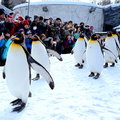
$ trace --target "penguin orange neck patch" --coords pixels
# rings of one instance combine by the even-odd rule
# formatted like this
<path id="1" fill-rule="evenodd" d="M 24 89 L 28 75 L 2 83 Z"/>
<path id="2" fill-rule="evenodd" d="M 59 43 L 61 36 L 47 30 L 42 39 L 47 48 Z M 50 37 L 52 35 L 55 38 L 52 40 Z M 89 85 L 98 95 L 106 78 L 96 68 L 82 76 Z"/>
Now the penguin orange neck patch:
<path id="1" fill-rule="evenodd" d="M 10 45 L 13 47 L 21 47 L 19 44 L 13 43 Z"/>
<path id="2" fill-rule="evenodd" d="M 116 34 L 112 34 L 112 36 L 116 36 Z"/>
<path id="3" fill-rule="evenodd" d="M 12 51 L 18 51 L 23 47 L 20 45 L 15 43 L 11 43 L 10 47 Z"/>
<path id="4" fill-rule="evenodd" d="M 107 38 L 112 38 L 112 36 L 108 36 Z"/>
<path id="5" fill-rule="evenodd" d="M 78 40 L 84 40 L 84 38 L 78 38 Z"/>
<path id="6" fill-rule="evenodd" d="M 33 44 L 40 43 L 40 41 L 32 41 Z"/>
<path id="7" fill-rule="evenodd" d="M 98 41 L 96 40 L 91 40 L 93 39 L 89 40 L 89 43 L 94 43 Z"/>

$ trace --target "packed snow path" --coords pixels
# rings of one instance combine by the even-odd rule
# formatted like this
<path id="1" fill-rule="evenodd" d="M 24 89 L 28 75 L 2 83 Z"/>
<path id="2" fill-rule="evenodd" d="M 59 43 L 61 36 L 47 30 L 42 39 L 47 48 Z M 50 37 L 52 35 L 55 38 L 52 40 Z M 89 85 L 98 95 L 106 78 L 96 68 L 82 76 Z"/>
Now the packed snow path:
<path id="1" fill-rule="evenodd" d="M 45 80 L 41 79 L 37 81 L 32 81 L 31 92 L 32 90 L 32 97 L 28 99 L 28 102 L 26 107 L 21 113 L 17 113 L 11 112 L 11 111 L 13 107 L 9 104 L 12 100 L 16 99 L 9 92 L 6 84 L 6 80 L 2 80 L 2 68 L 0 68 L 0 79 L 0 120 L 120 120 L 120 60 L 118 63 L 115 68 L 109 67 L 106 69 L 104 69 L 99 79 L 96 80 L 88 77 L 89 71 L 88 72 L 86 65 L 83 69 L 79 69 L 75 67 L 74 68 L 75 62 L 73 56 L 74 55 L 62 55 L 62 56 L 64 60 L 63 62 L 59 62 L 56 58 L 52 57 L 50 58 L 51 64 L 51 73 L 55 82 L 55 89 L 52 91 L 49 87 Z M 35 72 L 33 70 L 32 74 L 33 78 L 35 76 Z"/>

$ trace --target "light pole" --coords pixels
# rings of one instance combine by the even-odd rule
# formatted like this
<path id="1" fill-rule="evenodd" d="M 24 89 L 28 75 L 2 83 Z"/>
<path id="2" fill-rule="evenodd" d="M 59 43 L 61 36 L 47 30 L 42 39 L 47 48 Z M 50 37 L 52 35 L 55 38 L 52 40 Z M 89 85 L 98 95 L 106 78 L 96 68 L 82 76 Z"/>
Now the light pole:
<path id="1" fill-rule="evenodd" d="M 30 4 L 30 0 L 28 0 L 28 11 L 27 15 L 29 16 Z"/>

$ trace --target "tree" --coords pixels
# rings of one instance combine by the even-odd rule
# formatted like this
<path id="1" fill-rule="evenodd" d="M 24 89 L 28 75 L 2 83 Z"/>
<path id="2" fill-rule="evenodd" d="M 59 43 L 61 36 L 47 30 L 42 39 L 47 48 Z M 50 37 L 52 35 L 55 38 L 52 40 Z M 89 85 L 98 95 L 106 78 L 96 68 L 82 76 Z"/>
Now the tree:
<path id="1" fill-rule="evenodd" d="M 1 3 L 1 4 L 10 9 L 14 8 L 13 7 L 12 3 L 13 4 L 14 3 L 9 1 L 11 0 L 2 0 Z"/>
<path id="2" fill-rule="evenodd" d="M 10 9 L 11 9 L 15 6 L 19 4 L 25 3 L 27 1 L 25 0 L 1 0 L 1 4 Z"/>
<path id="3" fill-rule="evenodd" d="M 108 5 L 112 3 L 111 0 L 102 0 L 98 2 L 98 4 L 103 6 Z"/>
<path id="4" fill-rule="evenodd" d="M 120 3 L 120 0 L 115 0 L 114 2 L 115 4 Z"/>
<path id="5" fill-rule="evenodd" d="M 94 4 L 97 4 L 97 0 L 92 0 L 93 5 Z"/>

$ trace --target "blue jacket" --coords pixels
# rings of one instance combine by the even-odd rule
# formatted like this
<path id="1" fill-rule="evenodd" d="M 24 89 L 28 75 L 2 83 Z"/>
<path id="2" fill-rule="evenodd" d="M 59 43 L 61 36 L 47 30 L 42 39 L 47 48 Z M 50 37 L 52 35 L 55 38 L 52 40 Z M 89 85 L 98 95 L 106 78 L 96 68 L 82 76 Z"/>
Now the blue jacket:
<path id="1" fill-rule="evenodd" d="M 31 54 L 32 44 L 32 39 L 30 38 L 26 38 L 25 41 L 26 46 L 29 53 L 30 52 Z"/>
<path id="2" fill-rule="evenodd" d="M 3 40 L 0 40 L 0 47 L 2 47 L 5 43 L 5 39 L 1 39 Z"/>
<path id="3" fill-rule="evenodd" d="M 4 50 L 3 50 L 3 54 L 1 55 L 1 59 L 4 60 L 7 58 L 7 54 L 11 43 L 12 43 L 12 40 L 11 39 L 6 40 L 4 39 L 4 44 L 3 44 Z M 0 44 L 1 45 L 1 44 Z M 1 47 L 1 46 L 0 47 Z"/>

